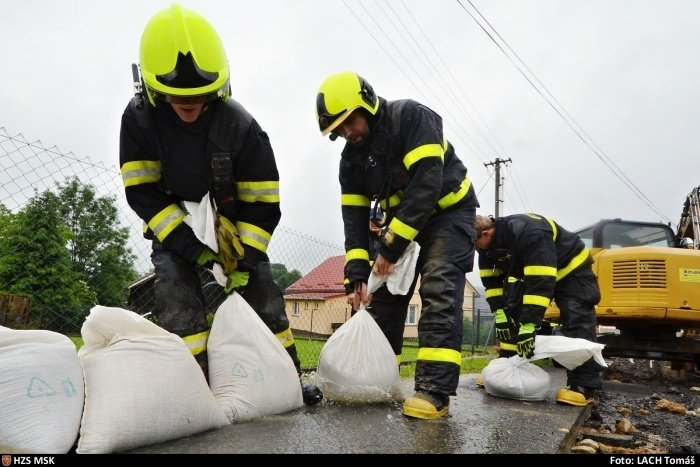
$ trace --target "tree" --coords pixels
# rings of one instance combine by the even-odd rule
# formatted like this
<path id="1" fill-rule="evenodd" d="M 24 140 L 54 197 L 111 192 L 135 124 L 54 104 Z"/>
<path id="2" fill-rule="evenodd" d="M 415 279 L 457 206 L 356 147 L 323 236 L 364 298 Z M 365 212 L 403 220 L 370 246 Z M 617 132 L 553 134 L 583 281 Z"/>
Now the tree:
<path id="1" fill-rule="evenodd" d="M 5 232 L 12 221 L 13 215 L 11 212 L 4 204 L 0 203 L 0 239 L 5 236 Z"/>
<path id="2" fill-rule="evenodd" d="M 96 292 L 98 303 L 107 306 L 125 306 L 127 298 L 125 286 L 136 278 L 136 273 L 133 267 L 134 256 L 126 245 L 128 238 L 128 229 L 120 226 L 115 199 L 111 197 L 98 197 L 92 185 L 82 185 L 76 177 L 58 185 L 61 214 L 72 234 L 67 245 L 75 273 L 81 275 L 92 291 Z"/>
<path id="3" fill-rule="evenodd" d="M 89 309 L 96 301 L 96 297 L 79 275 L 75 274 L 66 245 L 71 238 L 71 233 L 66 227 L 60 214 L 60 202 L 56 195 L 48 191 L 34 196 L 22 210 L 12 216 L 12 221 L 5 228 L 0 240 L 0 289 L 5 289 L 14 294 L 29 296 L 32 302 L 32 315 L 46 315 L 52 324 L 43 326 L 60 331 L 76 331 Z"/>
<path id="4" fill-rule="evenodd" d="M 288 271 L 285 265 L 277 263 L 272 263 L 271 266 L 272 275 L 274 280 L 280 288 L 283 291 L 292 284 L 301 278 L 302 274 L 297 270 Z"/>

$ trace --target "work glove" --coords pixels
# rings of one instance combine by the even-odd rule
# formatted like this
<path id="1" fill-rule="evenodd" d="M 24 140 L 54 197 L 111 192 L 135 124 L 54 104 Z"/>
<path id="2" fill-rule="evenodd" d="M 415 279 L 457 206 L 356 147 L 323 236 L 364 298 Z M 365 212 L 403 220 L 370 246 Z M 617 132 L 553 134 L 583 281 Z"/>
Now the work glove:
<path id="1" fill-rule="evenodd" d="M 215 222 L 217 243 L 219 249 L 222 268 L 225 275 L 229 276 L 238 269 L 238 262 L 244 257 L 244 251 L 239 234 L 235 226 L 231 221 L 221 214 L 217 214 Z"/>
<path id="2" fill-rule="evenodd" d="M 496 335 L 499 341 L 506 342 L 511 342 L 511 337 L 515 337 L 516 329 L 517 328 L 513 319 L 508 315 L 507 315 L 503 309 L 497 309 L 494 314 L 495 319 L 495 323 Z"/>
<path id="3" fill-rule="evenodd" d="M 246 271 L 234 270 L 228 277 L 227 283 L 224 289 L 227 294 L 231 294 L 235 290 L 248 284 L 250 273 Z"/>
<path id="4" fill-rule="evenodd" d="M 197 258 L 196 262 L 198 266 L 207 268 L 211 270 L 215 262 L 221 264 L 221 260 L 217 254 L 213 252 L 209 247 L 205 247 Z"/>
<path id="5" fill-rule="evenodd" d="M 536 326 L 532 323 L 522 323 L 520 327 L 517 340 L 517 352 L 519 356 L 529 358 L 534 355 Z"/>

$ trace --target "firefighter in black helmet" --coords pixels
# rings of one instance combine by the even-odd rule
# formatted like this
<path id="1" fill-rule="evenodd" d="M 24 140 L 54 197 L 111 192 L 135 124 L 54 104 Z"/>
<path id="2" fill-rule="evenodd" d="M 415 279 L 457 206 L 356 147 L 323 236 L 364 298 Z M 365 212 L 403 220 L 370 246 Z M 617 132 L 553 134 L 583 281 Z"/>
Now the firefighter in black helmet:
<path id="1" fill-rule="evenodd" d="M 455 395 L 460 371 L 465 274 L 472 270 L 475 238 L 474 219 L 478 202 L 466 169 L 455 153 L 454 146 L 444 138 L 441 116 L 414 100 L 389 101 L 377 96 L 368 82 L 354 72 L 346 71 L 329 76 L 321 85 L 317 95 L 317 121 L 322 135 L 346 140 L 340 163 L 341 204 L 345 230 L 346 263 L 345 268 L 346 290 L 353 296 L 355 308 L 368 303 L 367 282 L 371 269 L 379 275 L 393 272 L 394 265 L 411 241 L 416 241 L 421 247 L 414 281 L 407 296 L 393 296 L 384 285 L 372 295 L 369 311 L 383 330 L 397 356 L 401 354 L 405 319 L 418 274 L 421 278 L 419 291 L 422 301 L 422 310 L 418 325 L 419 343 L 415 380 L 415 394 L 404 401 L 403 412 L 406 416 L 425 419 L 439 418 L 448 413 L 449 395 Z M 377 257 L 372 269 L 369 254 L 367 217 L 377 202 L 385 214 L 386 227 L 381 236 Z"/>
<path id="2" fill-rule="evenodd" d="M 120 166 L 128 203 L 145 223 L 145 237 L 152 240 L 152 260 L 155 270 L 155 314 L 162 327 L 182 337 L 207 375 L 206 345 L 209 329 L 198 267 L 211 267 L 214 262 L 224 263 L 228 273 L 227 294 L 237 290 L 259 315 L 287 350 L 299 373 L 300 363 L 284 306 L 282 293 L 273 280 L 266 249 L 280 218 L 279 177 L 273 152 L 267 135 L 252 116 L 238 103 L 230 98 L 229 67 L 222 41 L 208 21 L 195 12 L 174 4 L 150 18 L 141 37 L 140 68 L 145 95 L 136 94 L 123 113 L 120 140 Z M 221 225 L 227 226 L 233 245 L 223 245 L 219 238 L 219 248 L 237 252 L 237 261 L 233 264 L 201 243 L 184 220 L 182 201 L 200 201 L 208 191 L 214 198 Z M 302 383 L 303 399 L 309 405 L 322 400 L 321 393 L 314 385 Z"/>

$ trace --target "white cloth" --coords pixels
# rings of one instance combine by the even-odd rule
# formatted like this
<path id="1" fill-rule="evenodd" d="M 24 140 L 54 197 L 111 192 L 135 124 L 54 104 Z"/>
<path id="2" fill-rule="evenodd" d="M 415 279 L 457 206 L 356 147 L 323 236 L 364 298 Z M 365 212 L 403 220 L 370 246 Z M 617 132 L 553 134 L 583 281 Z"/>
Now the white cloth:
<path id="1" fill-rule="evenodd" d="M 394 295 L 407 295 L 415 275 L 415 270 L 420 250 L 420 246 L 414 241 L 412 241 L 395 264 L 395 269 L 393 273 L 385 275 L 379 275 L 371 273 L 368 280 L 368 293 L 373 293 L 381 287 L 385 282 L 390 293 Z"/>
<path id="2" fill-rule="evenodd" d="M 219 251 L 215 225 L 216 213 L 210 200 L 208 191 L 204 196 L 201 202 L 183 201 L 184 207 L 188 214 L 183 221 L 191 227 L 196 237 L 204 244 L 217 254 Z M 212 271 L 213 275 L 218 284 L 225 288 L 228 279 L 224 273 L 222 266 L 215 262 Z"/>

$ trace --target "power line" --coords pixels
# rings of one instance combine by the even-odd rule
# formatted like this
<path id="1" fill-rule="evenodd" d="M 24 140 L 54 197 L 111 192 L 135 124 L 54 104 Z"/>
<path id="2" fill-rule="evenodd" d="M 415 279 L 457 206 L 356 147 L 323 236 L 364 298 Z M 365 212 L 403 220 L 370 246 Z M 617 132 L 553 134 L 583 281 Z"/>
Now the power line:
<path id="1" fill-rule="evenodd" d="M 570 115 L 515 52 L 473 4 L 471 0 L 467 1 L 511 53 L 517 58 L 518 62 L 515 61 L 494 37 L 470 11 L 463 5 L 461 1 L 457 0 L 462 9 L 470 16 L 530 84 L 580 139 L 623 184 L 629 188 L 635 195 L 639 199 L 658 215 L 670 223 L 669 218 L 660 211 L 654 204 L 607 155 Z M 523 68 L 528 71 L 532 78 L 526 74 Z M 542 89 L 536 85 L 534 81 L 538 82 Z"/>

